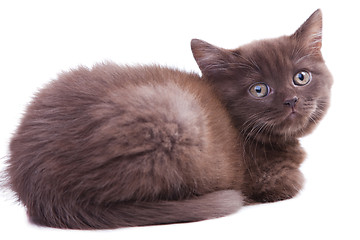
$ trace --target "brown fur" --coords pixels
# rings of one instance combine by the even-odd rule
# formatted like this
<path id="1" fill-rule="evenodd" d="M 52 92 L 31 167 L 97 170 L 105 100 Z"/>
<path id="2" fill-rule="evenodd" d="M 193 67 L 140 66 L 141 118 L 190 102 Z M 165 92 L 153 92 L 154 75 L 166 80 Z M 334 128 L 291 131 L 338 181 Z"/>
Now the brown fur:
<path id="1" fill-rule="evenodd" d="M 94 229 L 194 221 L 223 216 L 237 211 L 243 203 L 278 201 L 292 197 L 301 189 L 303 178 L 298 168 L 306 155 L 298 143 L 298 138 L 312 131 L 324 114 L 329 104 L 329 95 L 332 79 L 321 56 L 321 13 L 318 9 L 293 35 L 254 42 L 234 50 L 221 49 L 199 40 L 192 40 L 192 50 L 203 76 L 157 66 L 139 66 L 135 67 L 119 66 L 110 63 L 97 65 L 91 69 L 83 67 L 61 75 L 38 93 L 28 108 L 17 131 L 10 144 L 11 157 L 7 171 L 10 186 L 27 209 L 30 219 L 37 224 L 61 228 Z M 258 82 L 267 83 L 271 93 L 265 98 L 255 98 L 248 93 L 251 85 Z M 311 71 L 312 81 L 305 86 L 294 86 L 292 78 L 300 70 Z M 296 103 L 290 103 L 296 96 Z"/>

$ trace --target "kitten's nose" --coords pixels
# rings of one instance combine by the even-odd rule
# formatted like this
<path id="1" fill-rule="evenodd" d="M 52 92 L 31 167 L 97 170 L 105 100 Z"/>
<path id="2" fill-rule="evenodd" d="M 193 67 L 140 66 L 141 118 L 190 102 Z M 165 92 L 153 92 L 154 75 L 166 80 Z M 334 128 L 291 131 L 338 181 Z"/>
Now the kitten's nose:
<path id="1" fill-rule="evenodd" d="M 284 105 L 286 105 L 292 108 L 294 108 L 299 99 L 297 97 L 293 97 L 295 98 L 289 99 L 284 101 Z"/>

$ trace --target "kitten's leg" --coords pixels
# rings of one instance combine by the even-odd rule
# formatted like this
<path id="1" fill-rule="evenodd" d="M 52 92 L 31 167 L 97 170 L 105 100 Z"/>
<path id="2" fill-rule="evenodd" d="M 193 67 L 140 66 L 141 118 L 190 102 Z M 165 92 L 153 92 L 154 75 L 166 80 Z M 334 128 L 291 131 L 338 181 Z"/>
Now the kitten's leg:
<path id="1" fill-rule="evenodd" d="M 296 154 L 295 150 L 292 155 L 292 159 L 288 159 L 289 155 L 281 152 L 276 153 L 272 152 L 267 154 L 269 155 L 273 154 L 272 159 L 267 159 L 257 160 L 254 164 L 254 162 L 248 167 L 246 175 L 246 182 L 244 185 L 244 193 L 247 197 L 247 202 L 273 202 L 288 199 L 294 197 L 302 188 L 304 181 L 303 174 L 300 172 L 299 167 L 304 157 L 304 154 L 301 149 Z"/>
<path id="2" fill-rule="evenodd" d="M 251 189 L 248 193 L 248 198 L 256 202 L 273 202 L 288 199 L 293 197 L 301 190 L 303 183 L 304 179 L 302 174 L 299 169 L 291 168 L 280 166 L 274 166 L 271 171 L 263 171 L 262 173 L 258 173 L 257 178 L 253 184 L 251 184 Z"/>

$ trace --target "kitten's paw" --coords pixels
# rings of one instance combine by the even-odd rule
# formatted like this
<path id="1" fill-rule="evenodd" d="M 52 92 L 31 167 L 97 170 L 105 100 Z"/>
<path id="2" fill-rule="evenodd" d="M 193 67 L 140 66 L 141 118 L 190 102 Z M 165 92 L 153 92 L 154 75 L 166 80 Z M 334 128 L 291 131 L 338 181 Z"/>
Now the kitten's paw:
<path id="1" fill-rule="evenodd" d="M 300 191 L 302 187 L 304 182 L 304 178 L 301 172 L 297 169 L 288 169 L 286 170 L 282 169 L 282 171 L 275 175 L 269 176 L 269 174 L 265 174 L 259 180 L 257 189 L 251 194 L 250 198 L 257 202 L 272 202 L 284 200 L 289 199 L 293 197 Z"/>

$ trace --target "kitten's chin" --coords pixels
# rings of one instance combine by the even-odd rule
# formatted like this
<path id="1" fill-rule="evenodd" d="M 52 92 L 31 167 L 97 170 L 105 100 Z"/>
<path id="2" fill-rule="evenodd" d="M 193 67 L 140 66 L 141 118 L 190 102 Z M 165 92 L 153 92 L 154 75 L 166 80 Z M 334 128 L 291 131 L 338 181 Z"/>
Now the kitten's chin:
<path id="1" fill-rule="evenodd" d="M 311 119 L 310 114 L 308 115 L 301 114 L 298 112 L 291 112 L 287 114 L 278 126 L 276 130 L 277 134 L 277 135 L 282 136 L 285 138 L 294 137 L 294 138 L 298 138 L 306 135 L 312 131 L 316 125 Z"/>

